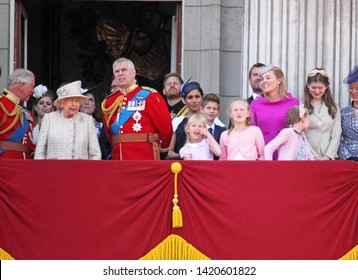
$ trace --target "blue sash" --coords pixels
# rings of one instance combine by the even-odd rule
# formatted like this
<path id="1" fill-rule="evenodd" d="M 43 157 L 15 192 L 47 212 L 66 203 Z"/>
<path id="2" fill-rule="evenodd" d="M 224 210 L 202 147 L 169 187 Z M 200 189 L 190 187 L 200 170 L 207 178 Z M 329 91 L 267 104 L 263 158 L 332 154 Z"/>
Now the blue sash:
<path id="1" fill-rule="evenodd" d="M 29 114 L 27 110 L 23 107 L 24 112 L 22 116 L 20 116 L 20 118 L 22 117 L 23 119 L 23 125 L 20 124 L 8 138 L 4 139 L 4 141 L 14 142 L 16 143 L 20 143 L 24 137 L 29 127 L 29 122 L 25 116 L 25 114 Z M 2 153 L 6 151 L 7 150 L 0 149 L 0 153 Z"/>
<path id="2" fill-rule="evenodd" d="M 135 109 L 138 103 L 142 101 L 145 101 L 148 96 L 151 92 L 148 90 L 141 89 L 132 99 L 122 111 L 117 114 L 117 118 L 115 122 L 112 124 L 111 129 L 111 135 L 118 135 L 120 130 L 120 127 L 123 126 L 134 113 L 134 112 L 139 110 Z M 129 105 L 131 104 L 135 105 L 133 106 Z"/>

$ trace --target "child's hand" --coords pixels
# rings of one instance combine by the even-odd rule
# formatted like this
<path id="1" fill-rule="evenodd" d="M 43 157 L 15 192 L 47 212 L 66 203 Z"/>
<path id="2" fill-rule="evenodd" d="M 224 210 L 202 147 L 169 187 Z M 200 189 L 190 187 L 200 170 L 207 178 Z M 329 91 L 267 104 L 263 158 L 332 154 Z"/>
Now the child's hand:
<path id="1" fill-rule="evenodd" d="M 201 131 L 200 131 L 203 136 L 205 137 L 209 137 L 210 134 L 211 136 L 211 134 L 208 130 L 207 128 L 201 128 Z"/>

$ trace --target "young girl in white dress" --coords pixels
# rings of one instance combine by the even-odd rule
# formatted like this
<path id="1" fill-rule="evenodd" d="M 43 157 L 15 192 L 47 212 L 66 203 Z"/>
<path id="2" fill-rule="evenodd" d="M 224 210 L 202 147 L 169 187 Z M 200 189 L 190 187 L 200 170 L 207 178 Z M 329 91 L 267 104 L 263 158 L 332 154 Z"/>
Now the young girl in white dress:
<path id="1" fill-rule="evenodd" d="M 189 119 L 185 129 L 187 136 L 187 141 L 185 145 L 180 149 L 179 153 L 181 159 L 186 160 L 213 160 L 213 154 L 220 156 L 221 154 L 221 150 L 219 145 L 213 136 L 206 127 L 206 120 L 204 116 L 200 114 L 193 114 Z"/>
<path id="2" fill-rule="evenodd" d="M 220 145 L 222 153 L 219 159 L 222 160 L 259 160 L 264 159 L 264 148 L 265 144 L 263 135 L 259 127 L 250 125 L 251 117 L 250 107 L 247 101 L 243 99 L 234 99 L 229 106 L 228 111 L 231 121 L 232 126 L 229 130 L 222 132 L 220 140 Z"/>
<path id="3" fill-rule="evenodd" d="M 309 111 L 302 106 L 294 106 L 288 111 L 287 115 L 286 122 L 289 127 L 282 129 L 278 135 L 271 141 L 266 145 L 265 150 L 265 160 L 272 160 L 274 151 L 278 150 L 278 160 L 315 160 L 312 154 L 310 145 L 309 145 L 304 132 L 308 130 L 309 126 L 309 117 L 310 119 Z"/>

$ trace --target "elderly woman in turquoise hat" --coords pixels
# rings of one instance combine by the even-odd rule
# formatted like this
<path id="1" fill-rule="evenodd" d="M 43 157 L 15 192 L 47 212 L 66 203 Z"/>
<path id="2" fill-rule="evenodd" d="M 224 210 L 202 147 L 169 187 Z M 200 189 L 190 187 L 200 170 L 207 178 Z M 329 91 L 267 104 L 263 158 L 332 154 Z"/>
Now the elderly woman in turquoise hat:
<path id="1" fill-rule="evenodd" d="M 357 64 L 351 72 L 350 72 L 348 76 L 343 82 L 348 85 L 349 94 L 351 99 L 351 104 L 348 106 L 341 109 L 341 120 L 342 132 L 338 154 L 340 159 L 358 161 L 358 66 Z"/>
<path id="2" fill-rule="evenodd" d="M 60 87 L 57 91 L 58 98 L 54 103 L 58 110 L 44 115 L 38 141 L 35 152 L 35 159 L 101 159 L 101 153 L 94 123 L 92 117 L 85 113 L 79 112 L 81 103 L 85 102 L 89 98 L 81 94 L 81 81 L 76 81 Z"/>

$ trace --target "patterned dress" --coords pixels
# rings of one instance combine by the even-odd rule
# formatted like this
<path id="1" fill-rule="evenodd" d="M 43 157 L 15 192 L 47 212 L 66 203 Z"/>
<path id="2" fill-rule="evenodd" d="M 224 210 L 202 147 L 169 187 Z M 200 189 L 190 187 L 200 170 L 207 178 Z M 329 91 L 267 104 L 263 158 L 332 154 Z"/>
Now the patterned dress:
<path id="1" fill-rule="evenodd" d="M 341 119 L 342 133 L 340 141 L 339 149 L 338 153 L 340 159 L 356 158 L 358 161 L 358 114 L 352 104 L 352 106 L 345 107 L 341 109 Z"/>

